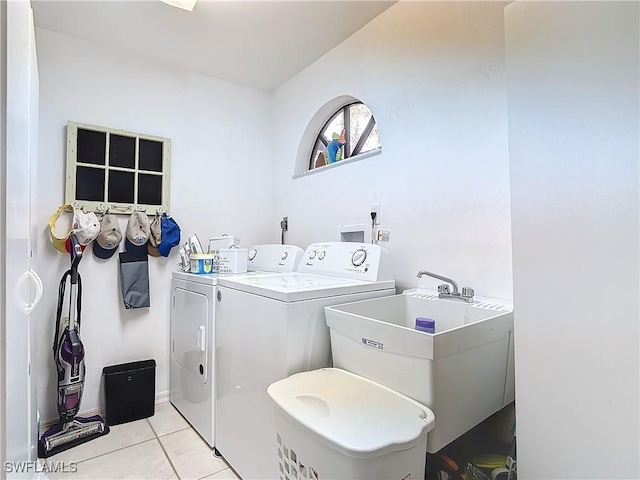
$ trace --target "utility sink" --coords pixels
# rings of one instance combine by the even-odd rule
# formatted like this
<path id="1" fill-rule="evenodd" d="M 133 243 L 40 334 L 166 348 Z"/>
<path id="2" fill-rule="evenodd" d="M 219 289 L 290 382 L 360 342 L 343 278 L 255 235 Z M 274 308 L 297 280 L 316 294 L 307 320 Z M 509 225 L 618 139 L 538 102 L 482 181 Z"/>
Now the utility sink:
<path id="1" fill-rule="evenodd" d="M 427 446 L 428 452 L 436 452 L 514 400 L 513 329 L 513 308 L 509 302 L 477 296 L 471 304 L 451 299 L 440 299 L 437 292 L 414 288 L 397 295 L 326 307 L 325 313 L 331 336 L 333 366 L 365 377 L 406 395 L 431 408 L 435 414 L 435 427 L 428 435 Z M 435 320 L 435 333 L 427 333 L 415 329 L 417 316 Z"/>

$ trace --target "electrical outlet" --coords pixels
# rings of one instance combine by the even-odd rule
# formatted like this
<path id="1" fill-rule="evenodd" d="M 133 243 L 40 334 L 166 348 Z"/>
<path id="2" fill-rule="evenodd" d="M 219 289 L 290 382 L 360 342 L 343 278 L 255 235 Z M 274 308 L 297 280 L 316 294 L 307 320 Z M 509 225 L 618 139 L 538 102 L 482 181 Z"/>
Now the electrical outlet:
<path id="1" fill-rule="evenodd" d="M 288 231 L 288 218 L 287 216 L 283 217 L 281 223 L 280 223 L 282 232 L 283 231 Z"/>
<path id="2" fill-rule="evenodd" d="M 377 233 L 377 241 L 380 242 L 389 242 L 390 236 L 390 232 L 385 230 L 378 230 Z"/>
<path id="3" fill-rule="evenodd" d="M 371 204 L 370 212 L 375 212 L 376 214 L 374 222 L 375 225 L 380 225 L 381 221 L 381 208 L 380 204 L 373 204 L 372 206 Z"/>

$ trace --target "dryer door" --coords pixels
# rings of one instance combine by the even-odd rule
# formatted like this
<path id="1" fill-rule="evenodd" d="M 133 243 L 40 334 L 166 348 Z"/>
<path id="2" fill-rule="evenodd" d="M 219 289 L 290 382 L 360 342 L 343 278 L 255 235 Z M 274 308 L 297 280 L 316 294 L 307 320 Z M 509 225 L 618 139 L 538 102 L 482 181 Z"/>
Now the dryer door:
<path id="1" fill-rule="evenodd" d="M 173 355 L 176 362 L 180 365 L 200 383 L 207 383 L 208 377 L 208 364 L 207 360 L 208 354 L 208 317 L 210 309 L 209 300 L 204 294 L 179 288 L 174 288 L 174 311 L 175 319 L 172 325 L 173 349 Z"/>

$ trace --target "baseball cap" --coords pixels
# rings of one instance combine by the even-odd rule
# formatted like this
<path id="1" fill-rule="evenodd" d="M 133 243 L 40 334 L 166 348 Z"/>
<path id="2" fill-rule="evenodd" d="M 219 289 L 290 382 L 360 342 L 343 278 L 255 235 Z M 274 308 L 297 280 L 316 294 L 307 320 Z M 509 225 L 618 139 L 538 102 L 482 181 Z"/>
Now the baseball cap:
<path id="1" fill-rule="evenodd" d="M 91 212 L 87 213 L 81 209 L 77 209 L 74 213 L 72 228 L 73 233 L 75 234 L 79 244 L 86 247 L 89 244 L 97 237 L 100 231 L 100 224 L 95 213 Z"/>
<path id="2" fill-rule="evenodd" d="M 112 214 L 105 214 L 100 219 L 100 231 L 93 245 L 93 253 L 98 258 L 107 259 L 115 254 L 122 239 L 122 233 L 116 216 Z"/>
<path id="3" fill-rule="evenodd" d="M 171 248 L 178 245 L 180 241 L 180 228 L 173 218 L 169 217 L 164 213 L 161 220 L 161 241 L 158 249 L 160 254 L 166 257 L 169 255 Z"/>
<path id="4" fill-rule="evenodd" d="M 69 249 L 65 245 L 72 230 L 73 218 L 75 211 L 73 204 L 62 204 L 50 218 L 48 223 L 50 231 L 50 238 L 52 243 L 58 252 L 63 253 L 68 253 Z M 62 215 L 65 213 L 69 213 L 72 215 Z M 59 222 L 60 218 L 64 221 Z"/>
<path id="5" fill-rule="evenodd" d="M 161 217 L 157 214 L 152 221 L 150 225 L 150 234 L 149 241 L 147 245 L 147 250 L 149 255 L 157 257 L 161 256 L 158 248 L 161 242 Z"/>
<path id="6" fill-rule="evenodd" d="M 150 222 L 145 212 L 134 212 L 129 218 L 126 232 L 125 247 L 127 252 L 131 255 L 135 255 L 139 256 L 147 254 L 147 246 L 146 246 L 150 233 Z"/>

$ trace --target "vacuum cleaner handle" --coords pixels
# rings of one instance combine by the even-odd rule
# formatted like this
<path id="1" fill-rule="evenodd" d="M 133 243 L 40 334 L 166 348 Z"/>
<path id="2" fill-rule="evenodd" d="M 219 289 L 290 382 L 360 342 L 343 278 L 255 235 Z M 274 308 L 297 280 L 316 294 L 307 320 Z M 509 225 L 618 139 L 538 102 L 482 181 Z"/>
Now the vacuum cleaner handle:
<path id="1" fill-rule="evenodd" d="M 62 320 L 63 304 L 65 293 L 66 281 L 68 276 L 71 276 L 71 270 L 67 270 L 61 279 L 58 292 L 58 302 L 56 316 L 56 324 L 54 333 L 53 346 L 52 348 L 55 356 L 57 351 L 58 343 L 61 339 L 60 334 L 60 324 Z M 76 327 L 73 329 L 79 331 L 81 323 L 81 309 L 82 287 L 82 282 L 80 274 L 77 272 L 76 309 L 75 313 L 76 317 L 75 322 Z M 71 297 L 69 301 L 73 301 Z"/>
<path id="2" fill-rule="evenodd" d="M 58 348 L 58 343 L 61 341 L 62 337 L 60 326 L 62 319 L 64 297 L 67 277 L 71 276 L 71 270 L 67 270 L 61 279 L 58 292 L 58 300 L 56 316 L 56 321 L 53 344 L 54 357 Z M 81 277 L 78 273 L 77 278 L 77 283 L 76 313 L 76 322 L 75 320 L 76 328 L 73 330 L 79 330 L 81 319 L 81 306 L 82 284 Z"/>
<path id="3" fill-rule="evenodd" d="M 78 274 L 78 265 L 81 260 L 83 255 L 81 246 L 77 239 L 76 235 L 71 232 L 70 237 L 70 245 L 71 267 L 71 284 L 73 285 L 77 284 Z"/>

